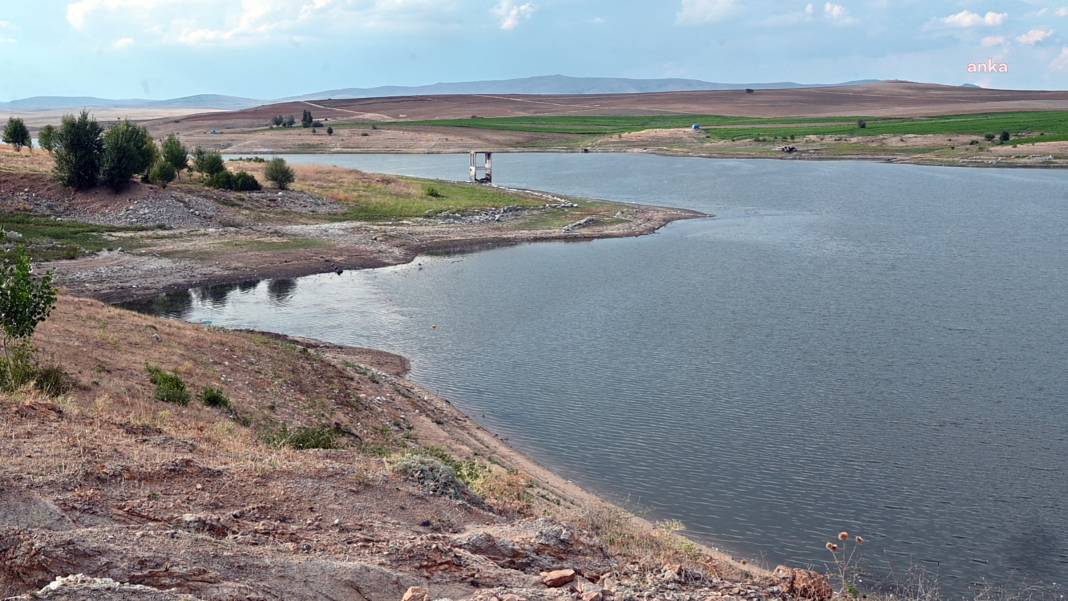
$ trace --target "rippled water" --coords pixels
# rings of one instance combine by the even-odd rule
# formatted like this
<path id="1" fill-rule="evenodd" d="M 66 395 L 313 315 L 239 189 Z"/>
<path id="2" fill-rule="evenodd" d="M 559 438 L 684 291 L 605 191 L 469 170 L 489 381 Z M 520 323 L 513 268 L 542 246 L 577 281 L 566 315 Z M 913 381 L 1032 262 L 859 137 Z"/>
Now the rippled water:
<path id="1" fill-rule="evenodd" d="M 690 207 L 718 217 L 672 224 L 656 235 L 634 239 L 528 245 L 377 270 L 206 289 L 158 301 L 154 309 L 195 321 L 270 330 L 395 351 L 413 359 L 413 379 L 437 391 L 544 464 L 612 498 L 685 523 L 692 535 L 765 562 L 818 563 L 826 559 L 822 544 L 842 528 L 866 535 L 865 560 L 874 575 L 918 564 L 938 573 L 951 593 L 983 580 L 1014 585 L 1068 581 L 1068 276 L 1068 172 L 956 169 L 866 163 L 708 160 L 634 155 L 522 155 L 495 156 L 498 183 L 570 194 Z M 465 177 L 466 156 L 290 156 L 291 161 L 336 163 L 370 170 L 446 178 Z"/>

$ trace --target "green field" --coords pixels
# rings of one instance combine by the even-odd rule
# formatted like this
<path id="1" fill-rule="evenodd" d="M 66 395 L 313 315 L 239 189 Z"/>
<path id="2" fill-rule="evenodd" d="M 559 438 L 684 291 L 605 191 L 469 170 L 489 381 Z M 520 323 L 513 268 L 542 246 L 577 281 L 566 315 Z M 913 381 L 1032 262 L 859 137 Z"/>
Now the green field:
<path id="1" fill-rule="evenodd" d="M 883 119 L 853 116 L 822 118 L 755 118 L 708 115 L 656 116 L 544 116 L 455 119 L 403 122 L 392 125 L 405 125 L 476 128 L 536 133 L 588 135 L 613 135 L 644 130 L 688 127 L 695 123 L 701 124 L 709 139 L 726 140 L 757 139 L 780 139 L 805 136 L 840 136 L 967 135 L 982 136 L 989 133 L 997 135 L 1006 130 L 1021 143 L 1068 139 L 1068 111 L 1041 111 L 954 115 L 919 118 L 893 118 Z M 867 122 L 867 128 L 858 127 L 859 119 Z"/>

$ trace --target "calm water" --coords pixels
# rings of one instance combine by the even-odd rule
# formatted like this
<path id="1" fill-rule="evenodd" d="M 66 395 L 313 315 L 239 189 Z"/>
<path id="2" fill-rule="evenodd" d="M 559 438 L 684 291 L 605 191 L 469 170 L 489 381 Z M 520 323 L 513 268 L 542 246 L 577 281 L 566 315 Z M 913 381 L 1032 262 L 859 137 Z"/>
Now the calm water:
<path id="1" fill-rule="evenodd" d="M 170 314 L 229 327 L 258 328 L 395 351 L 413 359 L 413 379 L 437 391 L 544 464 L 614 499 L 687 524 L 691 535 L 766 562 L 818 563 L 827 558 L 822 544 L 842 528 L 866 535 L 866 562 L 876 574 L 918 563 L 937 573 L 951 593 L 982 580 L 1012 584 L 1068 581 L 1068 172 L 958 169 L 843 162 L 719 161 L 634 155 L 524 155 L 495 156 L 498 183 L 570 194 L 690 207 L 718 217 L 673 224 L 652 237 L 576 244 L 537 244 L 448 258 L 425 258 L 409 266 L 202 290 L 169 298 Z M 466 156 L 364 156 L 289 157 L 292 162 L 326 162 L 370 170 L 444 178 L 466 177 Z"/>

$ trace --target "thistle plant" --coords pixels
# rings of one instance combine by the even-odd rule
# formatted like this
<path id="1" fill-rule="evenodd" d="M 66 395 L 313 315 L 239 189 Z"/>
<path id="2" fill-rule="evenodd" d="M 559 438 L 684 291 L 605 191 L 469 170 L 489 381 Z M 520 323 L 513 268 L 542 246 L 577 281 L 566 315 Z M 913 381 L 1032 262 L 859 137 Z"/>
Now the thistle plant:
<path id="1" fill-rule="evenodd" d="M 842 531 L 837 536 L 837 542 L 828 542 L 825 546 L 832 556 L 838 581 L 838 595 L 843 596 L 847 595 L 853 598 L 859 597 L 859 590 L 856 585 L 860 581 L 857 564 L 859 560 L 857 556 L 859 549 L 865 542 L 861 536 L 851 537 L 848 532 Z"/>

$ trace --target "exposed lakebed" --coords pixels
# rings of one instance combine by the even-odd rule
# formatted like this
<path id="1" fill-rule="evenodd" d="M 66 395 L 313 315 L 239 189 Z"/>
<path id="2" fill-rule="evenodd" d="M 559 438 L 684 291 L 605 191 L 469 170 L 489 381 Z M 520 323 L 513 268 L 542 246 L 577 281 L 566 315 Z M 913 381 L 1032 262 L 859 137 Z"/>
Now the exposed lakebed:
<path id="1" fill-rule="evenodd" d="M 917 563 L 938 574 L 951 593 L 983 580 L 1012 585 L 1068 581 L 1068 172 L 924 167 L 855 162 L 733 161 L 634 155 L 503 154 L 493 160 L 498 184 L 571 195 L 683 207 L 714 214 L 716 218 L 674 223 L 653 236 L 575 244 L 546 242 L 454 257 L 427 257 L 400 267 L 194 290 L 151 303 L 156 312 L 221 326 L 261 329 L 398 352 L 412 359 L 412 379 L 444 395 L 517 447 L 563 475 L 657 519 L 680 519 L 691 535 L 765 562 L 818 563 L 828 558 L 822 544 L 843 528 L 866 536 L 865 561 L 876 576 Z M 373 171 L 449 179 L 466 177 L 466 155 L 307 155 L 285 157 L 292 162 L 333 164 Z"/>

